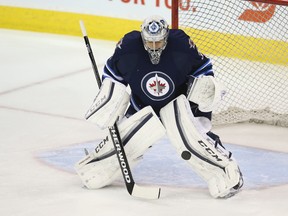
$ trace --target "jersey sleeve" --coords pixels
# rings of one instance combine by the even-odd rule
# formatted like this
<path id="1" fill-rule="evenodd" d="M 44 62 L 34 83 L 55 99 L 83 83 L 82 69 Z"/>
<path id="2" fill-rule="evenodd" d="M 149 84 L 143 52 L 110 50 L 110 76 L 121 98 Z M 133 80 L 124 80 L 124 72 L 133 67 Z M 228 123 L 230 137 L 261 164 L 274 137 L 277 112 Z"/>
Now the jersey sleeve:
<path id="1" fill-rule="evenodd" d="M 173 49 L 178 50 L 182 53 L 186 53 L 188 56 L 187 64 L 190 65 L 190 71 L 188 75 L 192 76 L 197 77 L 205 75 L 210 75 L 214 76 L 213 68 L 212 67 L 212 63 L 210 59 L 200 52 L 199 52 L 197 47 L 195 43 L 193 41 L 183 30 L 179 29 L 171 29 L 169 35 L 170 33 L 170 39 L 171 37 L 170 44 L 172 41 L 173 45 Z"/>
<path id="2" fill-rule="evenodd" d="M 103 72 L 102 79 L 103 80 L 107 78 L 109 78 L 116 81 L 121 83 L 125 85 L 127 85 L 127 84 L 124 80 L 121 73 L 117 70 L 117 58 L 113 55 L 107 60 L 105 65 L 104 68 Z"/>
<path id="3" fill-rule="evenodd" d="M 191 75 L 195 77 L 211 75 L 214 76 L 213 68 L 211 59 L 207 57 L 203 54 L 200 52 L 199 52 L 197 47 L 191 39 L 189 38 L 188 40 L 190 52 L 192 56 L 192 59 L 190 60 L 194 61 L 193 68 L 192 72 L 191 70 Z"/>
<path id="4" fill-rule="evenodd" d="M 102 80 L 109 78 L 116 81 L 121 83 L 125 85 L 127 85 L 127 83 L 125 82 L 123 77 L 117 67 L 117 63 L 120 57 L 121 53 L 121 46 L 123 39 L 123 37 L 117 44 L 113 55 L 107 60 L 103 71 Z"/>
<path id="5" fill-rule="evenodd" d="M 121 83 L 127 86 L 128 85 L 126 81 L 128 79 L 129 75 L 130 74 L 126 71 L 129 71 L 129 65 L 132 66 L 126 61 L 130 61 L 129 60 L 128 56 L 131 56 L 131 53 L 134 53 L 140 38 L 140 32 L 138 31 L 132 31 L 126 34 L 125 34 L 123 38 L 117 43 L 115 50 L 112 56 L 107 60 L 105 65 L 104 68 L 102 79 L 109 78 Z"/>
<path id="6" fill-rule="evenodd" d="M 214 76 L 213 68 L 212 67 L 212 63 L 210 59 L 206 57 L 204 57 L 203 60 L 201 58 L 201 64 L 199 64 L 199 67 L 194 71 L 193 72 L 191 75 L 193 75 L 195 77 L 203 76 L 203 75 L 207 76 L 210 75 Z"/>

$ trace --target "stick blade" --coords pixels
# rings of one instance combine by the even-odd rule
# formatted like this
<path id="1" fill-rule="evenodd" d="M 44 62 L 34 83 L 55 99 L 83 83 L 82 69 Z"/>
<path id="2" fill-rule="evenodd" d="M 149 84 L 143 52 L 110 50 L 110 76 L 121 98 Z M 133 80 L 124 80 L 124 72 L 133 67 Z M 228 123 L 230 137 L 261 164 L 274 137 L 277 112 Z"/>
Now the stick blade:
<path id="1" fill-rule="evenodd" d="M 132 192 L 129 194 L 135 197 L 147 199 L 158 199 L 160 198 L 161 188 L 155 187 L 137 186 L 139 185 L 135 184 L 134 185 Z"/>

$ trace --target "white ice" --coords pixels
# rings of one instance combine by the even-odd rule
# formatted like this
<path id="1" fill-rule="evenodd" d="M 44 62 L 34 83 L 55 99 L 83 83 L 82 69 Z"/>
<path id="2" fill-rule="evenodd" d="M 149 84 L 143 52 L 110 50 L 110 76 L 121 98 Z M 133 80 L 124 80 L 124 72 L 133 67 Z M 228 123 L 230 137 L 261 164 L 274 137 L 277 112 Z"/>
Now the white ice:
<path id="1" fill-rule="evenodd" d="M 115 215 L 144 216 L 225 215 L 241 216 L 245 215 L 262 216 L 282 216 L 288 213 L 288 129 L 266 125 L 242 124 L 219 127 L 214 129 L 233 152 L 244 172 L 245 186 L 239 194 L 227 200 L 213 199 L 209 194 L 206 185 L 192 173 L 186 164 L 178 158 L 173 149 L 165 139 L 156 144 L 134 171 L 136 181 L 145 185 L 158 185 L 162 187 L 162 194 L 160 200 L 145 200 L 132 197 L 128 194 L 121 179 L 117 180 L 112 186 L 97 190 L 88 190 L 82 187 L 80 180 L 73 170 L 73 162 L 82 156 L 82 148 L 86 145 L 93 146 L 104 134 L 94 126 L 84 120 L 84 115 L 97 92 L 97 87 L 83 38 L 0 29 L 0 172 L 0 216 L 44 216 Z M 106 59 L 112 54 L 115 44 L 114 42 L 89 39 L 100 71 Z"/>

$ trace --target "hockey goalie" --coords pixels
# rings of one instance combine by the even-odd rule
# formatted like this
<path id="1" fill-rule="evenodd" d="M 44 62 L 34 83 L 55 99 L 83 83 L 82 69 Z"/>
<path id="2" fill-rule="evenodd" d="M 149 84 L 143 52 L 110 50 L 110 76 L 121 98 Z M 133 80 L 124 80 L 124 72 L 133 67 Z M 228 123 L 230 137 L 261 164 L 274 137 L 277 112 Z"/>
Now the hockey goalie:
<path id="1" fill-rule="evenodd" d="M 243 185 L 243 178 L 236 160 L 232 157 L 232 153 L 225 149 L 218 136 L 211 131 L 212 112 L 221 101 L 225 93 L 224 88 L 214 77 L 211 59 L 200 53 L 190 37 L 181 30 L 169 29 L 167 22 L 161 16 L 150 16 L 143 21 L 140 31 L 133 31 L 126 34 L 118 43 L 113 54 L 107 61 L 103 72 L 101 88 L 86 115 L 86 119 L 94 123 L 104 130 L 116 124 L 119 130 L 119 134 L 131 167 L 135 166 L 140 160 L 145 151 L 166 134 L 181 158 L 187 162 L 195 172 L 207 183 L 211 196 L 215 198 L 227 198 L 237 193 Z M 122 174 L 116 155 L 111 135 L 107 133 L 102 142 L 97 145 L 94 150 L 87 155 L 74 166 L 83 183 L 87 188 L 94 189 L 106 187 Z"/>

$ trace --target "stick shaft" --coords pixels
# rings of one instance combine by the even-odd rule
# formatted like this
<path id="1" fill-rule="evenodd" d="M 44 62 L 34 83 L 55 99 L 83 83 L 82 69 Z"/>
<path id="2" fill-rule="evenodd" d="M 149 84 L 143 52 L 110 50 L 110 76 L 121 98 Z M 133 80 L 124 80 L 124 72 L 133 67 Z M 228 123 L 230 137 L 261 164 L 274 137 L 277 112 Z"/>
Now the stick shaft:
<path id="1" fill-rule="evenodd" d="M 130 195 L 141 198 L 150 199 L 158 199 L 160 196 L 160 190 L 162 189 L 158 188 L 150 187 L 150 188 L 139 186 L 135 183 L 133 177 L 129 164 L 124 148 L 120 135 L 116 122 L 112 127 L 109 127 L 109 130 L 112 140 L 116 153 L 120 168 L 121 169 L 125 184 L 127 190 Z M 92 65 L 94 74 L 99 88 L 100 88 L 102 84 L 100 76 L 94 56 L 91 47 L 89 40 L 83 21 L 80 21 L 80 25 L 83 36 L 87 49 Z"/>
<path id="2" fill-rule="evenodd" d="M 87 49 L 91 62 L 93 70 L 97 83 L 98 87 L 100 88 L 102 84 L 100 76 L 96 62 L 94 57 L 93 52 L 91 48 L 90 42 L 88 37 L 87 34 L 83 21 L 81 19 L 80 24 L 80 25 L 83 36 Z"/>

